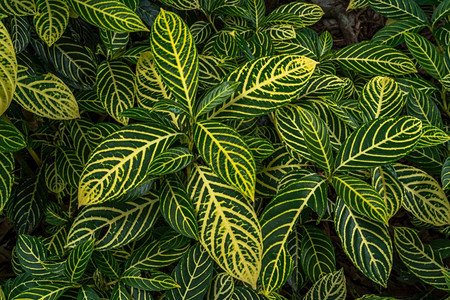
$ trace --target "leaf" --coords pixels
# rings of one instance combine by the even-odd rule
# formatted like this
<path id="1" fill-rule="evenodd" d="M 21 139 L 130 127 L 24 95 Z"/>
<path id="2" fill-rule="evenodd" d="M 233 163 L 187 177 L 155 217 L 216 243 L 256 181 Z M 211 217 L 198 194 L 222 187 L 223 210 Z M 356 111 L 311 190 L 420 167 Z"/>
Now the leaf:
<path id="1" fill-rule="evenodd" d="M 209 256 L 207 251 L 200 246 L 199 242 L 189 249 L 189 251 L 185 253 L 175 268 L 172 273 L 173 279 L 181 286 L 175 289 L 169 290 L 166 294 L 167 300 L 176 299 L 203 300 L 212 279 L 214 262 Z"/>
<path id="2" fill-rule="evenodd" d="M 262 244 L 261 229 L 255 212 L 246 199 L 235 190 L 227 185 L 206 167 L 195 165 L 192 171 L 190 180 L 188 184 L 188 192 L 193 202 L 197 215 L 200 233 L 199 240 L 202 245 L 217 264 L 230 275 L 255 287 L 261 268 Z"/>
<path id="3" fill-rule="evenodd" d="M 69 20 L 69 8 L 67 4 L 64 0 L 36 0 L 37 11 L 38 9 L 39 13 L 34 16 L 33 21 L 36 31 L 39 37 L 49 46 L 53 45 L 63 34 L 68 24 Z"/>
<path id="4" fill-rule="evenodd" d="M 118 124 L 114 123 L 102 122 L 103 123 L 98 123 L 94 125 L 89 129 L 88 133 L 88 137 L 89 143 L 93 149 L 94 148 L 97 147 L 107 136 L 113 133 L 121 128 Z"/>
<path id="5" fill-rule="evenodd" d="M 296 15 L 300 17 L 304 26 L 310 26 L 314 24 L 320 20 L 324 13 L 322 9 L 319 5 L 308 3 L 294 1 L 290 3 L 280 6 L 274 10 L 271 14 L 280 13 L 288 13 Z"/>
<path id="6" fill-rule="evenodd" d="M 289 235 L 296 223 L 303 209 L 310 203 L 317 202 L 316 200 L 326 196 L 327 183 L 325 178 L 318 175 L 311 175 L 287 185 L 277 192 L 277 194 L 266 206 L 260 218 L 261 229 L 263 238 L 263 258 L 262 262 L 263 268 L 260 275 L 262 287 L 265 293 L 269 293 L 278 289 L 284 285 L 292 270 L 292 263 L 286 247 Z"/>
<path id="7" fill-rule="evenodd" d="M 65 274 L 67 278 L 69 278 L 70 282 L 75 283 L 81 279 L 86 269 L 94 248 L 94 244 L 95 240 L 93 239 L 76 245 L 68 257 L 65 266 Z"/>
<path id="8" fill-rule="evenodd" d="M 446 283 L 443 273 L 446 269 L 435 255 L 434 252 L 421 242 L 415 229 L 403 227 L 394 227 L 394 241 L 397 252 L 401 260 L 411 273 L 412 273 L 424 282 L 438 289 L 446 291 L 450 290 Z"/>
<path id="9" fill-rule="evenodd" d="M 66 124 L 69 128 L 69 132 L 73 142 L 77 155 L 85 165 L 91 152 L 93 148 L 90 145 L 89 141 L 88 132 L 94 125 L 92 122 L 85 119 L 79 119 L 75 120 L 71 120 Z"/>
<path id="10" fill-rule="evenodd" d="M 416 146 L 416 150 L 417 148 L 430 147 L 437 146 L 437 145 L 445 143 L 450 140 L 450 136 L 445 132 L 437 127 L 427 124 L 423 124 L 423 128 L 421 137 L 418 142 Z"/>
<path id="11" fill-rule="evenodd" d="M 195 0 L 162 0 L 161 2 L 167 5 L 175 8 L 179 10 L 190 10 L 199 9 L 199 2 L 201 1 Z"/>
<path id="12" fill-rule="evenodd" d="M 201 99 L 196 109 L 196 113 L 195 117 L 196 119 L 212 110 L 217 106 L 221 104 L 229 98 L 235 91 L 240 84 L 239 82 L 234 82 L 224 81 L 219 85 L 207 92 L 205 96 Z"/>
<path id="13" fill-rule="evenodd" d="M 73 247 L 96 237 L 95 250 L 101 250 L 116 249 L 140 237 L 149 230 L 156 221 L 158 214 L 158 197 L 152 193 L 131 202 L 119 203 L 112 203 L 95 205 L 84 208 L 78 215 L 71 227 L 67 239 L 67 247 Z M 101 238 L 100 235 L 101 231 L 103 231 Z"/>
<path id="14" fill-rule="evenodd" d="M 92 254 L 91 258 L 94 264 L 99 270 L 102 274 L 109 278 L 113 279 L 117 279 L 120 277 L 121 271 L 118 263 L 114 256 L 112 255 L 111 251 L 107 250 L 108 251 L 94 251 Z"/>
<path id="15" fill-rule="evenodd" d="M 258 28 L 261 21 L 264 17 L 266 12 L 266 8 L 264 0 L 247 0 L 246 3 L 249 14 L 250 17 L 256 29 L 257 28 Z"/>
<path id="16" fill-rule="evenodd" d="M 208 117 L 216 119 L 231 119 L 235 118 L 248 119 L 271 112 L 285 105 L 298 96 L 301 90 L 305 85 L 315 69 L 317 62 L 303 56 L 291 55 L 280 55 L 278 56 L 261 58 L 248 62 L 226 76 L 223 80 L 230 81 L 243 82 L 238 87 L 229 100 L 227 100 L 210 112 Z"/>
<path id="17" fill-rule="evenodd" d="M 312 159 L 316 164 L 327 172 L 332 172 L 334 165 L 334 159 L 330 142 L 330 139 L 326 125 L 320 117 L 313 112 L 306 109 L 300 109 L 300 118 L 304 140 Z"/>
<path id="18" fill-rule="evenodd" d="M 194 160 L 194 156 L 191 150 L 187 148 L 183 147 L 175 147 L 166 150 L 157 155 L 152 162 L 148 167 L 147 173 L 150 175 L 155 175 L 159 176 L 177 172 L 183 169 L 187 166 Z"/>
<path id="19" fill-rule="evenodd" d="M 130 296 L 128 290 L 123 283 L 119 282 L 114 286 L 114 287 L 111 293 L 111 300 L 129 300 L 130 298 Z"/>
<path id="20" fill-rule="evenodd" d="M 75 119 L 80 117 L 78 106 L 75 98 L 68 86 L 60 79 L 52 73 L 48 73 L 43 75 L 30 76 L 23 74 L 18 78 L 16 93 L 13 99 L 17 102 L 25 109 L 32 112 L 37 115 L 51 119 L 60 120 L 66 120 Z"/>
<path id="21" fill-rule="evenodd" d="M 14 158 L 12 153 L 6 153 L 0 152 L 0 213 L 2 213 L 10 197 L 13 185 L 14 180 L 13 173 L 15 167 L 15 163 Z"/>
<path id="22" fill-rule="evenodd" d="M 211 35 L 213 31 L 213 29 L 210 22 L 205 21 L 197 21 L 191 25 L 189 30 L 191 33 L 194 40 L 195 44 L 199 45 L 207 41 L 208 39 Z"/>
<path id="23" fill-rule="evenodd" d="M 274 147 L 270 142 L 263 138 L 250 136 L 243 136 L 243 139 L 249 148 L 255 160 L 255 161 L 264 159 L 270 156 L 274 151 Z"/>
<path id="24" fill-rule="evenodd" d="M 77 299 L 78 300 L 100 300 L 100 298 L 96 292 L 95 291 L 95 290 L 90 287 L 86 286 L 81 286 L 78 292 Z"/>
<path id="25" fill-rule="evenodd" d="M 127 32 L 116 32 L 104 29 L 101 29 L 99 33 L 100 33 L 100 37 L 107 51 L 107 57 L 109 57 L 114 58 L 116 53 L 126 47 L 129 41 L 129 35 L 131 35 Z"/>
<path id="26" fill-rule="evenodd" d="M 364 8 L 368 6 L 369 6 L 369 0 L 350 0 L 349 4 L 348 5 L 346 10 L 348 11 L 349 10 Z"/>
<path id="27" fill-rule="evenodd" d="M 201 156 L 208 164 L 214 172 L 224 181 L 237 189 L 250 199 L 254 198 L 256 178 L 256 168 L 254 159 L 248 147 L 240 135 L 230 127 L 219 122 L 211 121 L 200 121 L 195 124 L 194 131 L 194 140 Z"/>
<path id="28" fill-rule="evenodd" d="M 400 164 L 394 164 L 393 166 L 397 174 L 397 178 L 402 184 L 405 192 L 405 196 L 403 202 L 403 207 L 421 221 L 425 223 L 437 226 L 444 226 L 450 224 L 450 204 L 445 193 L 442 189 L 437 181 L 431 176 L 425 172 L 414 167 Z"/>
<path id="29" fill-rule="evenodd" d="M 198 63 L 198 56 L 194 41 L 188 27 L 180 17 L 174 13 L 161 9 L 152 27 L 151 36 L 151 43 L 155 64 L 159 74 L 175 98 L 186 107 L 190 115 L 194 115 L 194 103 L 198 82 L 198 74 L 199 70 Z"/>
<path id="30" fill-rule="evenodd" d="M 341 270 L 325 275 L 312 286 L 305 295 L 303 299 L 305 300 L 322 299 L 324 300 L 329 299 L 345 299 L 347 294 L 346 285 L 346 281 L 343 270 L 342 268 Z"/>
<path id="31" fill-rule="evenodd" d="M 393 48 L 383 45 L 362 42 L 344 47 L 336 52 L 334 60 L 338 62 L 340 66 L 346 69 L 358 72 L 365 74 L 385 76 L 394 75 L 404 75 L 414 73 L 418 72 L 417 71 L 412 61 L 403 53 Z"/>
<path id="32" fill-rule="evenodd" d="M 166 274 L 158 271 L 153 271 L 151 278 L 146 278 L 141 276 L 141 270 L 131 268 L 124 272 L 121 277 L 121 281 L 127 285 L 141 290 L 148 291 L 158 291 L 169 290 L 180 286 L 175 282 L 173 278 Z"/>
<path id="33" fill-rule="evenodd" d="M 371 40 L 372 43 L 378 43 L 390 46 L 395 47 L 404 42 L 405 33 L 417 33 L 427 26 L 422 21 L 415 19 L 405 19 L 403 20 L 398 20 L 382 28 L 376 32 L 373 36 Z"/>
<path id="34" fill-rule="evenodd" d="M 81 175 L 83 171 L 83 165 L 79 158 L 74 150 L 66 147 L 60 147 L 56 152 L 56 158 L 55 163 L 59 173 L 64 182 L 71 186 L 73 188 L 77 188 Z"/>
<path id="35" fill-rule="evenodd" d="M 424 12 L 416 2 L 407 1 L 401 0 L 369 0 L 370 7 L 376 12 L 388 18 L 396 20 L 399 19 L 415 19 L 425 24 L 428 24 L 428 20 Z"/>
<path id="36" fill-rule="evenodd" d="M 405 39 L 409 51 L 423 69 L 434 78 L 439 80 L 441 78 L 446 74 L 443 57 L 435 46 L 425 38 L 420 35 L 416 33 L 404 33 Z"/>
<path id="37" fill-rule="evenodd" d="M 16 57 L 12 40 L 5 26 L 0 21 L 0 42 L 2 46 L 0 50 L 0 59 L 2 62 L 0 70 L 0 99 L 3 99 L 0 102 L 0 116 L 7 110 L 10 104 L 13 97 L 14 92 L 16 88 L 18 68 Z M 2 1 L 0 1 L 0 10 L 2 7 Z"/>
<path id="38" fill-rule="evenodd" d="M 431 125 L 433 125 L 439 128 L 443 128 L 443 124 L 442 119 L 439 108 L 437 106 L 429 96 L 423 92 L 414 88 L 411 88 L 408 94 L 406 105 L 406 110 L 409 115 L 417 118 Z"/>
<path id="39" fill-rule="evenodd" d="M 215 275 L 213 278 L 205 299 L 210 300 L 214 300 L 219 299 L 228 300 L 232 297 L 234 290 L 234 282 L 232 277 L 226 273 L 222 272 Z"/>
<path id="40" fill-rule="evenodd" d="M 373 187 L 360 179 L 349 175 L 334 175 L 332 178 L 333 185 L 337 194 L 351 210 L 367 217 L 377 222 L 388 224 L 386 205 L 384 201 Z"/>
<path id="41" fill-rule="evenodd" d="M 432 25 L 433 26 L 440 20 L 450 15 L 450 1 L 446 0 L 443 0 L 435 9 L 431 17 Z"/>
<path id="42" fill-rule="evenodd" d="M 169 225 L 176 231 L 192 239 L 198 239 L 198 226 L 194 208 L 183 184 L 177 177 L 167 177 L 162 183 L 160 190 L 160 198 L 159 200 L 161 213 Z"/>
<path id="43" fill-rule="evenodd" d="M 9 15 L 19 16 L 23 16 L 34 15 L 36 12 L 36 8 L 35 1 L 33 0 L 1 0 L 0 3 L 0 11 L 4 12 Z"/>
<path id="44" fill-rule="evenodd" d="M 169 127 L 156 124 L 134 124 L 122 128 L 109 136 L 105 139 L 95 149 L 91 155 L 85 167 L 80 181 L 78 193 L 78 202 L 79 206 L 96 204 L 108 201 L 119 197 L 144 182 L 146 178 L 147 166 L 153 161 L 155 154 L 163 151 L 170 146 L 170 145 L 183 134 Z"/>
<path id="45" fill-rule="evenodd" d="M 1 135 L 0 144 L 0 152 L 15 152 L 20 150 L 27 146 L 25 139 L 21 132 L 11 123 L 3 119 L 0 119 L 0 137 Z"/>
<path id="46" fill-rule="evenodd" d="M 19 263 L 22 269 L 31 274 L 36 276 L 39 275 L 48 275 L 49 273 L 45 267 L 45 261 L 47 258 L 47 254 L 44 247 L 42 242 L 36 237 L 31 236 L 23 234 L 20 234 L 18 238 L 16 246 L 16 251 Z"/>
<path id="47" fill-rule="evenodd" d="M 301 92 L 299 96 L 295 101 L 297 102 L 303 98 L 309 99 L 313 99 L 317 97 L 328 96 L 344 87 L 347 83 L 339 77 L 334 75 L 323 75 L 319 76 L 313 76 L 305 87 Z"/>
<path id="48" fill-rule="evenodd" d="M 447 157 L 444 163 L 441 173 L 441 180 L 443 189 L 446 190 L 449 188 L 450 184 L 450 158 L 448 157 Z"/>
<path id="49" fill-rule="evenodd" d="M 16 55 L 20 54 L 28 45 L 30 41 L 31 36 L 30 31 L 30 25 L 28 21 L 27 17 L 12 16 L 10 24 L 10 34 L 12 42 Z"/>
<path id="50" fill-rule="evenodd" d="M 126 63 L 118 61 L 111 61 L 113 62 L 104 61 L 99 67 L 97 71 L 97 95 L 108 113 L 110 115 L 119 122 L 125 125 L 128 125 L 128 118 L 120 116 L 121 112 L 133 106 L 134 102 L 134 82 L 135 78 L 133 73 Z"/>
<path id="51" fill-rule="evenodd" d="M 339 197 L 335 207 L 335 214 L 334 218 L 336 231 L 341 240 L 343 250 L 357 268 L 367 277 L 376 283 L 386 287 L 389 276 L 392 268 L 393 258 L 393 253 L 392 244 L 387 227 L 379 223 L 354 214 L 344 203 Z"/>
<path id="52" fill-rule="evenodd" d="M 112 31 L 120 32 L 149 31 L 139 18 L 133 11 L 120 1 L 106 0 L 67 0 L 69 5 L 83 20 L 100 28 L 108 29 Z"/>
<path id="53" fill-rule="evenodd" d="M 359 169 L 370 168 L 394 162 L 403 157 L 411 151 L 420 137 L 422 130 L 422 122 L 414 117 L 404 116 L 396 118 L 390 118 L 376 119 L 361 126 L 348 137 L 343 145 L 340 149 L 335 159 L 336 167 L 335 171 L 354 170 Z"/>
<path id="54" fill-rule="evenodd" d="M 247 288 L 243 286 L 239 286 L 234 289 L 234 292 L 231 298 L 229 299 L 234 300 L 260 300 L 263 298 L 257 292 L 249 288 Z"/>
<path id="55" fill-rule="evenodd" d="M 13 298 L 15 300 L 52 300 L 57 299 L 65 292 L 70 288 L 70 284 L 47 283 L 49 284 L 41 284 L 26 290 Z"/>
<path id="56" fill-rule="evenodd" d="M 308 277 L 312 282 L 317 282 L 324 276 L 335 271 L 336 267 L 335 257 L 333 245 L 327 235 L 321 230 L 316 227 L 305 225 L 303 227 L 303 237 L 301 241 L 301 254 L 300 263 L 302 268 Z"/>
<path id="57" fill-rule="evenodd" d="M 388 166 L 382 166 L 372 169 L 372 185 L 377 192 L 383 199 L 386 207 L 386 211 L 387 219 L 389 219 L 396 214 L 399 209 L 400 209 L 403 202 L 404 194 L 403 187 L 398 180 L 394 169 Z"/>
<path id="58" fill-rule="evenodd" d="M 360 94 L 359 101 L 359 106 L 362 112 L 363 121 L 366 122 L 379 118 L 388 117 L 395 117 L 400 114 L 406 102 L 406 100 L 399 85 L 395 81 L 394 79 L 387 77 L 377 76 L 367 82 Z"/>

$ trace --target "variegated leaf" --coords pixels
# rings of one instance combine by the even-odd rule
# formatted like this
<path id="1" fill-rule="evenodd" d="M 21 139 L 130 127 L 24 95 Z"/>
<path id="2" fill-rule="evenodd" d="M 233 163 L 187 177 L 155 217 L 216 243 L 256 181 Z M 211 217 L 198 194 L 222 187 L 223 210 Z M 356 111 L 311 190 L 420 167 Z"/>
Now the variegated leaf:
<path id="1" fill-rule="evenodd" d="M 36 0 L 36 4 L 38 12 L 39 13 L 35 15 L 33 20 L 36 31 L 39 37 L 49 46 L 53 45 L 63 34 L 68 24 L 69 20 L 69 7 L 64 0 Z"/>
<path id="2" fill-rule="evenodd" d="M 191 163 L 194 159 L 194 155 L 192 151 L 187 148 L 183 147 L 175 147 L 166 150 L 157 155 L 148 167 L 147 173 L 150 175 L 155 175 L 159 176 L 177 172 L 183 169 Z"/>
<path id="3" fill-rule="evenodd" d="M 388 166 L 382 166 L 372 169 L 372 185 L 380 196 L 383 198 L 385 205 L 386 209 L 386 213 L 387 219 L 389 219 L 396 214 L 401 207 L 403 202 L 404 194 L 403 187 L 398 180 L 394 169 Z"/>
<path id="4" fill-rule="evenodd" d="M 131 268 L 124 272 L 121 276 L 121 281 L 127 285 L 132 287 L 146 291 L 157 291 L 168 290 L 179 287 L 173 278 L 166 274 L 158 271 L 153 271 L 150 278 L 143 277 L 140 270 Z"/>
<path id="5" fill-rule="evenodd" d="M 310 26 L 314 24 L 321 19 L 324 13 L 322 9 L 319 5 L 303 2 L 296 1 L 280 6 L 273 11 L 272 14 L 281 13 L 286 13 L 293 14 L 299 16 L 304 26 Z"/>
<path id="6" fill-rule="evenodd" d="M 2 99 L 0 102 L 0 116 L 7 110 L 11 102 L 12 98 L 16 88 L 18 73 L 18 67 L 13 43 L 9 34 L 5 26 L 0 21 L 0 43 L 2 46 L 0 50 L 0 60 L 3 62 L 0 66 L 0 99 Z M 2 4 L 6 1 L 0 1 L 0 9 L 2 8 Z M 12 4 L 17 4 L 15 0 Z"/>
<path id="7" fill-rule="evenodd" d="M 5 13 L 9 15 L 21 16 L 25 16 L 34 15 L 36 12 L 36 7 L 35 0 L 1 0 L 0 3 L 0 11 Z"/>
<path id="8" fill-rule="evenodd" d="M 343 269 L 334 272 L 324 276 L 319 280 L 310 288 L 306 294 L 303 299 L 306 300 L 312 300 L 319 299 L 324 300 L 341 299 L 345 299 L 347 294 L 346 281 Z"/>
<path id="9" fill-rule="evenodd" d="M 418 142 L 416 146 L 416 150 L 417 148 L 430 147 L 437 146 L 437 145 L 445 143 L 450 140 L 450 136 L 445 132 L 437 127 L 427 124 L 423 124 L 423 128 L 421 137 Z"/>
<path id="10" fill-rule="evenodd" d="M 233 294 L 234 290 L 234 284 L 233 277 L 224 272 L 216 274 L 213 278 L 212 282 L 206 295 L 206 299 L 209 300 L 223 299 L 224 300 L 230 300 Z"/>
<path id="11" fill-rule="evenodd" d="M 12 190 L 14 177 L 12 176 L 14 169 L 15 165 L 14 158 L 12 153 L 6 153 L 0 152 L 0 213 L 2 212 L 9 199 Z"/>
<path id="12" fill-rule="evenodd" d="M 12 123 L 4 119 L 0 119 L 0 152 L 15 152 L 20 150 L 24 148 L 27 144 L 23 135 Z"/>
<path id="13" fill-rule="evenodd" d="M 384 16 L 395 20 L 400 19 L 415 19 L 425 24 L 428 24 L 428 20 L 424 12 L 420 7 L 415 1 L 395 0 L 369 0 L 370 7 L 375 11 L 380 14 Z"/>
<path id="14" fill-rule="evenodd" d="M 376 32 L 372 38 L 370 42 L 384 44 L 393 47 L 395 47 L 404 42 L 405 33 L 417 33 L 427 26 L 421 21 L 414 19 L 405 19 L 403 20 L 398 20 L 394 22 L 387 25 Z"/>
<path id="15" fill-rule="evenodd" d="M 65 266 L 65 273 L 66 277 L 70 280 L 70 282 L 74 283 L 80 280 L 84 274 L 91 256 L 94 248 L 94 244 L 95 240 L 91 239 L 77 245 L 68 256 Z"/>

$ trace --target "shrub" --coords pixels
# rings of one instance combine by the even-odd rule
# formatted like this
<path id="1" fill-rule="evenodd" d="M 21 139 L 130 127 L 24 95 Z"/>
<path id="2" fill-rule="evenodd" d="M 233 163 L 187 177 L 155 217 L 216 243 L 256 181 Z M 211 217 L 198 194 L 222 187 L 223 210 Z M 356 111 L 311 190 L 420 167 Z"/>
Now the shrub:
<path id="1" fill-rule="evenodd" d="M 268 14 L 263 0 L 161 0 L 161 5 L 145 0 L 0 0 L 0 10 L 4 13 L 0 28 L 0 116 L 0 209 L 12 223 L 17 236 L 11 262 L 14 274 L 3 283 L 3 298 L 10 299 L 266 299 L 345 299 L 347 291 L 346 279 L 360 273 L 370 281 L 372 294 L 363 299 L 383 299 L 392 283 L 415 284 L 417 291 L 437 296 L 449 290 L 450 274 L 445 262 L 449 255 L 450 204 L 445 193 L 450 185 L 450 167 L 447 126 L 450 109 L 447 94 L 450 84 L 449 25 L 450 1 L 436 1 L 434 10 L 410 0 L 352 0 L 348 8 L 369 7 L 393 21 L 375 34 L 373 39 L 334 50 L 330 32 L 317 33 L 309 28 L 324 15 L 319 5 L 301 2 L 283 4 Z M 361 297 L 357 290 L 350 297 Z"/>

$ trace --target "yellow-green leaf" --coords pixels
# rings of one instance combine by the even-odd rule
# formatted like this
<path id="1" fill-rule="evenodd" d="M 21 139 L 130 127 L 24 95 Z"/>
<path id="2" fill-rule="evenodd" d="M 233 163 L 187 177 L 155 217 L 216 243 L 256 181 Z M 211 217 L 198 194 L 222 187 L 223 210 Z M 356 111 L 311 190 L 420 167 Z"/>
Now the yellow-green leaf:
<path id="1" fill-rule="evenodd" d="M 36 3 L 38 11 L 33 20 L 36 31 L 39 37 L 49 46 L 50 46 L 60 38 L 64 32 L 68 24 L 69 18 L 69 8 L 65 0 L 37 0 Z"/>
<path id="2" fill-rule="evenodd" d="M 10 36 L 5 26 L 0 21 L 0 44 L 2 45 L 0 48 L 0 61 L 2 62 L 0 65 L 0 116 L 6 111 L 10 104 L 16 87 L 18 69 L 16 57 L 13 44 Z"/>

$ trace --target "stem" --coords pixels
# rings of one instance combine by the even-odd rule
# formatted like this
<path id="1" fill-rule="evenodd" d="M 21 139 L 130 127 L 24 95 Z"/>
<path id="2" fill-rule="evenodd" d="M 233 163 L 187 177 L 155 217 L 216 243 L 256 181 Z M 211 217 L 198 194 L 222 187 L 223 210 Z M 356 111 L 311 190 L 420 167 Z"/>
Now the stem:
<path id="1" fill-rule="evenodd" d="M 37 154 L 32 148 L 28 147 L 27 148 L 27 149 L 29 153 L 32 157 L 38 166 L 40 167 L 42 166 L 42 162 L 38 155 Z"/>

